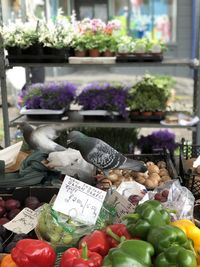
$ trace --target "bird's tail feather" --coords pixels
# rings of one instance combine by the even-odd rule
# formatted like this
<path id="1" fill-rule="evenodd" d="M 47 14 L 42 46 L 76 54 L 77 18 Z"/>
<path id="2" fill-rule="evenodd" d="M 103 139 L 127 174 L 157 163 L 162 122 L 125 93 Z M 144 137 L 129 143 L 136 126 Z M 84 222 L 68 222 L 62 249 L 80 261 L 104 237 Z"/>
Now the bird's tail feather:
<path id="1" fill-rule="evenodd" d="M 127 158 L 127 159 L 120 167 L 120 169 L 127 169 L 139 172 L 143 172 L 143 173 L 147 171 L 147 168 L 144 162 L 142 161 L 135 160 Z"/>

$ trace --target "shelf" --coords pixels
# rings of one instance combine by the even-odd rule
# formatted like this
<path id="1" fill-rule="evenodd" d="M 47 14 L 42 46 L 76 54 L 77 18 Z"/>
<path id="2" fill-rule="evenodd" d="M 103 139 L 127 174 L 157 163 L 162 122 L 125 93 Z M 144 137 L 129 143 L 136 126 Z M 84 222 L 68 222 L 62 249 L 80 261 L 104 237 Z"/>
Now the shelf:
<path id="1" fill-rule="evenodd" d="M 23 122 L 27 122 L 33 125 L 49 124 L 54 123 L 62 123 L 66 124 L 66 128 L 91 127 L 104 128 L 170 128 L 189 129 L 193 131 L 197 130 L 196 129 L 196 126 L 192 126 L 170 125 L 162 125 L 158 122 L 132 122 L 129 120 L 113 120 L 115 121 L 109 120 L 99 121 L 85 120 L 84 121 L 83 116 L 79 115 L 78 112 L 72 112 L 74 111 L 70 112 L 67 120 L 55 119 L 42 119 L 30 118 L 25 115 L 22 115 L 18 117 L 11 121 L 10 122 L 10 127 L 14 127 L 22 123 Z"/>
<path id="2" fill-rule="evenodd" d="M 192 60 L 188 59 L 178 59 L 170 58 L 166 58 L 161 62 L 139 62 L 125 63 L 105 64 L 92 64 L 94 63 L 88 64 L 81 64 L 78 66 L 92 66 L 111 67 L 131 67 L 129 66 L 135 67 L 139 67 L 150 66 L 154 67 L 161 66 L 180 66 L 185 67 L 198 68 L 199 66 L 199 61 L 196 59 Z M 6 65 L 6 69 L 18 66 L 23 67 L 64 67 L 77 66 L 77 64 L 70 64 L 66 62 L 67 63 L 9 63 Z"/>

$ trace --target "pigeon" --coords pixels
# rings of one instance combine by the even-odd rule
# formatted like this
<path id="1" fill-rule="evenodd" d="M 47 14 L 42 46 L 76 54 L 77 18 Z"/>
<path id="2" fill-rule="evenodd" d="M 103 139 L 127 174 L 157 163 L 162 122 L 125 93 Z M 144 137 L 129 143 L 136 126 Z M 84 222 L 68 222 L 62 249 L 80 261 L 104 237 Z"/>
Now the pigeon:
<path id="1" fill-rule="evenodd" d="M 63 151 L 67 149 L 53 141 L 54 140 L 59 136 L 59 132 L 60 132 L 65 129 L 66 129 L 66 124 L 65 126 L 61 124 L 61 125 L 52 124 L 46 125 L 41 125 L 35 128 L 26 122 L 24 122 L 20 124 L 20 128 L 23 134 L 24 139 L 31 149 L 38 150 L 42 151 L 40 152 L 48 153 L 56 151 Z"/>
<path id="2" fill-rule="evenodd" d="M 106 176 L 108 175 L 110 169 L 127 169 L 139 172 L 146 172 L 147 168 L 144 162 L 130 159 L 126 157 L 108 144 L 100 139 L 88 136 L 78 131 L 72 131 L 68 134 L 67 141 L 68 145 L 72 143 L 78 151 L 79 150 L 82 156 L 87 162 L 92 164 L 99 169 L 103 171 Z"/>

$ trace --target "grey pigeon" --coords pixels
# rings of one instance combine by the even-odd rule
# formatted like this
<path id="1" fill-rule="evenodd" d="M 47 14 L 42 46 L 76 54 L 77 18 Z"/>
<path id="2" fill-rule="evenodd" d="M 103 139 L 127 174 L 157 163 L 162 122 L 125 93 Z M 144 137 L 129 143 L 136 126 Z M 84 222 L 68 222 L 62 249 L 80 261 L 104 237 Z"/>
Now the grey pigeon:
<path id="1" fill-rule="evenodd" d="M 147 170 L 146 166 L 144 162 L 130 159 L 126 157 L 115 149 L 105 142 L 97 138 L 90 137 L 78 131 L 71 131 L 68 135 L 68 144 L 72 143 L 76 146 L 74 147 L 79 150 L 83 158 L 88 162 L 92 164 L 103 171 L 107 175 L 110 169 L 126 169 L 133 170 L 139 172 L 146 172 Z"/>
<path id="2" fill-rule="evenodd" d="M 60 132 L 65 129 L 66 129 L 66 126 L 53 124 L 45 125 L 41 125 L 35 128 L 26 122 L 24 122 L 20 124 L 20 128 L 23 134 L 24 139 L 31 149 L 38 150 L 39 150 L 45 153 L 48 153 L 56 151 L 63 151 L 67 149 L 53 141 L 54 140 L 58 137 Z"/>

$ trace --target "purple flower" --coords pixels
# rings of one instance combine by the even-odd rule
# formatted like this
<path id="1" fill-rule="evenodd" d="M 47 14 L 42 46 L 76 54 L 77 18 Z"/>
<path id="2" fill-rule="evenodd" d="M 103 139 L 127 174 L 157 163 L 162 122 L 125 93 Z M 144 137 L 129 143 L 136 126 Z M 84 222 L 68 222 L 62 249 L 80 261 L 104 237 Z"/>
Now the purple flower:
<path id="1" fill-rule="evenodd" d="M 121 115 L 124 117 L 128 117 L 127 116 L 126 106 L 127 108 L 128 86 L 109 84 L 111 83 L 101 83 L 93 82 L 84 87 L 77 99 L 78 104 L 82 106 L 84 110 L 100 110 L 117 111 Z"/>
<path id="2" fill-rule="evenodd" d="M 137 144 L 138 146 L 142 151 L 142 153 L 152 153 L 153 151 L 153 149 L 161 148 L 165 148 L 169 150 L 169 151 L 173 153 L 174 150 L 176 149 L 177 145 L 175 141 L 175 134 L 167 130 L 158 130 L 160 131 L 156 131 L 152 132 L 152 134 L 145 136 L 142 135 L 138 140 Z"/>
<path id="3" fill-rule="evenodd" d="M 70 103 L 75 99 L 76 92 L 77 88 L 74 84 L 69 82 L 63 81 L 64 82 L 60 82 L 38 83 L 28 86 L 25 91 L 24 89 L 21 93 L 22 104 L 28 109 L 53 109 L 53 110 L 65 108 L 69 108 Z"/>

